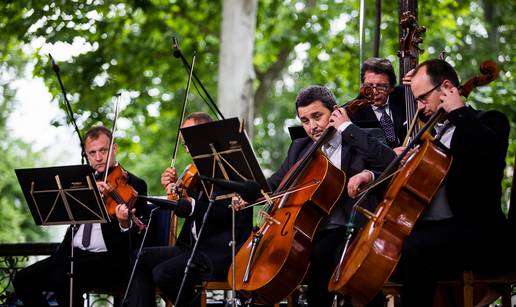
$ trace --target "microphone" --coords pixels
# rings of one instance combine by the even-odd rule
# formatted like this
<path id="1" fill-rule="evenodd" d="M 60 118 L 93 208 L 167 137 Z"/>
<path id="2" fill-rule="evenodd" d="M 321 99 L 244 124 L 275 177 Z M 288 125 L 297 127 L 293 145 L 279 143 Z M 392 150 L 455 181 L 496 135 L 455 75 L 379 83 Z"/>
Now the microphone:
<path id="1" fill-rule="evenodd" d="M 152 197 L 140 195 L 137 196 L 137 197 L 160 207 L 175 210 L 177 206 L 177 201 L 172 201 L 162 198 Z"/>
<path id="2" fill-rule="evenodd" d="M 180 58 L 181 56 L 181 52 L 179 48 L 179 45 L 177 41 L 176 37 L 172 37 L 172 42 L 174 51 L 173 54 L 175 58 Z"/>
<path id="3" fill-rule="evenodd" d="M 217 186 L 223 189 L 238 193 L 246 202 L 252 202 L 259 198 L 261 194 L 261 188 L 259 184 L 255 181 L 248 181 L 240 182 L 236 181 L 226 180 L 199 175 L 199 179 L 212 183 Z"/>

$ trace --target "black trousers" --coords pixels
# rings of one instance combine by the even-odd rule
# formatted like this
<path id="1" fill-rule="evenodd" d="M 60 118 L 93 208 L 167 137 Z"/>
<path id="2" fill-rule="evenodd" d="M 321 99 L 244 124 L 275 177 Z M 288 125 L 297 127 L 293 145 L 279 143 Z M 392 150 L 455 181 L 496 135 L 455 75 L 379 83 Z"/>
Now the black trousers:
<path id="1" fill-rule="evenodd" d="M 63 254 L 55 254 L 45 259 L 35 263 L 19 271 L 15 276 L 13 283 L 17 297 L 27 306 L 36 307 L 49 305 L 42 293 L 44 291 L 50 291 L 55 292 L 59 306 L 69 306 L 69 282 L 70 260 L 68 256 Z M 83 302 L 82 295 L 85 291 L 93 289 L 109 289 L 119 287 L 125 287 L 129 273 L 129 268 L 128 257 L 123 258 L 106 252 L 100 253 L 85 252 L 79 249 L 74 249 L 74 281 L 73 306 L 83 306 Z"/>
<path id="2" fill-rule="evenodd" d="M 160 289 L 167 299 L 174 303 L 177 297 L 189 256 L 190 256 L 190 248 L 182 246 L 175 246 L 173 247 L 150 247 L 144 249 L 138 263 L 126 305 L 131 307 L 136 306 L 144 307 L 155 306 L 155 293 L 156 287 Z M 195 288 L 201 281 L 202 273 L 210 270 L 209 259 L 199 250 L 189 272 L 178 303 L 178 307 L 197 306 L 200 301 L 200 296 L 196 293 Z"/>
<path id="3" fill-rule="evenodd" d="M 402 306 L 407 307 L 432 307 L 437 281 L 442 279 L 457 278 L 464 270 L 491 271 L 503 271 L 510 261 L 510 253 L 500 252 L 507 243 L 502 228 L 478 224 L 464 223 L 454 219 L 433 222 L 418 222 L 409 237 L 405 240 L 401 258 L 391 280 L 403 283 L 402 296 Z"/>
<path id="4" fill-rule="evenodd" d="M 313 249 L 311 256 L 311 263 L 305 280 L 308 286 L 307 293 L 307 299 L 309 307 L 320 307 L 331 306 L 334 298 L 334 294 L 327 291 L 328 283 L 340 259 L 340 255 L 344 246 L 346 234 L 346 228 L 343 227 L 334 229 L 320 231 L 315 234 Z"/>

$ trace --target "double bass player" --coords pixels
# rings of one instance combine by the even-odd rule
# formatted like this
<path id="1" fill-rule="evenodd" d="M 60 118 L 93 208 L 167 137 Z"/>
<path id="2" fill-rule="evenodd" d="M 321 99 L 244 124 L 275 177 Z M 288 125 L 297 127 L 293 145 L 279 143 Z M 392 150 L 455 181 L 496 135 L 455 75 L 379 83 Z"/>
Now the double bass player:
<path id="1" fill-rule="evenodd" d="M 503 176 L 510 127 L 507 117 L 499 111 L 481 111 L 465 105 L 464 100 L 460 97 L 458 76 L 452 66 L 443 60 L 435 59 L 421 63 L 411 75 L 410 85 L 420 110 L 425 117 L 429 117 L 439 109 L 443 109 L 446 114 L 445 120 L 436 126 L 436 136 L 454 158 L 443 183 L 404 243 L 401 258 L 391 279 L 403 283 L 402 306 L 432 306 L 435 293 L 436 281 L 445 278 L 456 278 L 465 269 L 484 270 L 493 270 L 502 269 L 508 262 L 508 252 L 495 253 L 507 240 L 507 222 L 501 208 L 501 183 Z"/>

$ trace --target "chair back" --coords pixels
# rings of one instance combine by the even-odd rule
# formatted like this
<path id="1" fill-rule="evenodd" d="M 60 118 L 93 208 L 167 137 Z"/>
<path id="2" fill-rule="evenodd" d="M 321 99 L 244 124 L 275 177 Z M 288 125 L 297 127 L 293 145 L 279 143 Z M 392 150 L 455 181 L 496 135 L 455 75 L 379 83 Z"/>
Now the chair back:
<path id="1" fill-rule="evenodd" d="M 168 209 L 160 208 L 153 212 L 152 221 L 149 227 L 147 236 L 145 244 L 146 247 L 159 246 L 168 246 L 170 238 L 171 218 L 173 214 L 172 210 Z M 149 212 L 156 207 L 153 205 L 149 205 Z"/>

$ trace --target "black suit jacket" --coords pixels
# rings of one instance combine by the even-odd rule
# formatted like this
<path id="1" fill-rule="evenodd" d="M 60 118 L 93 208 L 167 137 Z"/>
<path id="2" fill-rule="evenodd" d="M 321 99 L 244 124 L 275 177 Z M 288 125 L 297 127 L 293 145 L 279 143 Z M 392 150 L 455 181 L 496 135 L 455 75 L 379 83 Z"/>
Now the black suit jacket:
<path id="1" fill-rule="evenodd" d="M 502 193 L 501 184 L 505 167 L 505 158 L 508 146 L 510 127 L 507 117 L 503 113 L 496 111 L 478 111 L 468 107 L 464 107 L 453 111 L 448 114 L 448 119 L 456 127 L 451 140 L 450 149 L 453 156 L 452 164 L 445 180 L 449 204 L 454 216 L 462 222 L 475 224 L 481 227 L 493 228 L 502 226 L 506 224 L 506 220 L 501 208 L 501 197 Z"/>
<path id="2" fill-rule="evenodd" d="M 395 154 L 385 143 L 385 135 L 381 129 L 363 129 L 351 123 L 341 134 L 342 138 L 341 161 L 341 168 L 345 173 L 347 179 L 360 172 L 366 169 L 372 171 L 377 178 L 390 162 L 395 159 Z M 287 172 L 313 143 L 309 137 L 293 140 L 286 158 L 278 171 L 275 172 L 268 180 L 271 189 L 275 190 Z M 330 216 L 321 223 L 319 229 L 329 229 L 345 225 L 351 209 L 356 199 L 351 199 L 347 193 L 347 188 L 345 188 L 339 202 L 334 208 Z M 377 195 L 369 195 L 362 205 L 366 209 L 374 211 L 378 202 L 378 197 L 382 191 L 377 191 Z M 357 226 L 362 226 L 367 219 L 358 213 L 356 221 Z"/>
<path id="3" fill-rule="evenodd" d="M 387 144 L 392 147 L 397 147 L 402 143 L 407 133 L 406 116 L 404 86 L 397 86 L 389 96 L 389 107 L 392 114 L 395 133 L 398 140 L 398 144 Z M 371 105 L 363 108 L 358 109 L 350 115 L 351 120 L 360 127 L 365 128 L 374 128 L 372 127 L 382 128 Z"/>
<path id="4" fill-rule="evenodd" d="M 232 230 L 232 210 L 229 208 L 230 200 L 214 202 L 211 208 L 198 245 L 198 249 L 207 262 L 211 263 L 211 272 L 208 272 L 205 277 L 210 278 L 217 279 L 225 277 L 231 260 L 231 246 L 230 246 Z M 208 208 L 209 203 L 205 197 L 197 197 L 192 215 L 184 219 L 184 223 L 179 235 L 177 244 L 191 248 L 195 242 L 192 231 L 192 226 L 195 220 L 196 229 L 198 235 L 203 219 L 204 215 Z M 250 234 L 252 229 L 253 209 L 244 209 L 236 212 L 235 221 L 236 244 L 237 249 L 246 241 Z"/>
<path id="5" fill-rule="evenodd" d="M 120 228 L 119 223 L 116 217 L 110 217 L 111 221 L 107 223 L 101 224 L 102 235 L 108 252 L 115 254 L 123 254 L 128 259 L 130 258 L 131 250 L 137 248 L 142 239 L 143 233 L 139 233 L 135 226 L 130 231 L 122 232 Z M 139 195 L 147 195 L 147 185 L 144 181 L 128 171 L 128 176 L 127 183 L 137 191 Z M 71 230 L 69 227 L 63 241 L 58 248 L 58 253 L 70 253 Z M 145 218 L 148 213 L 146 201 L 142 200 L 137 200 L 134 206 L 136 209 L 136 216 Z"/>

